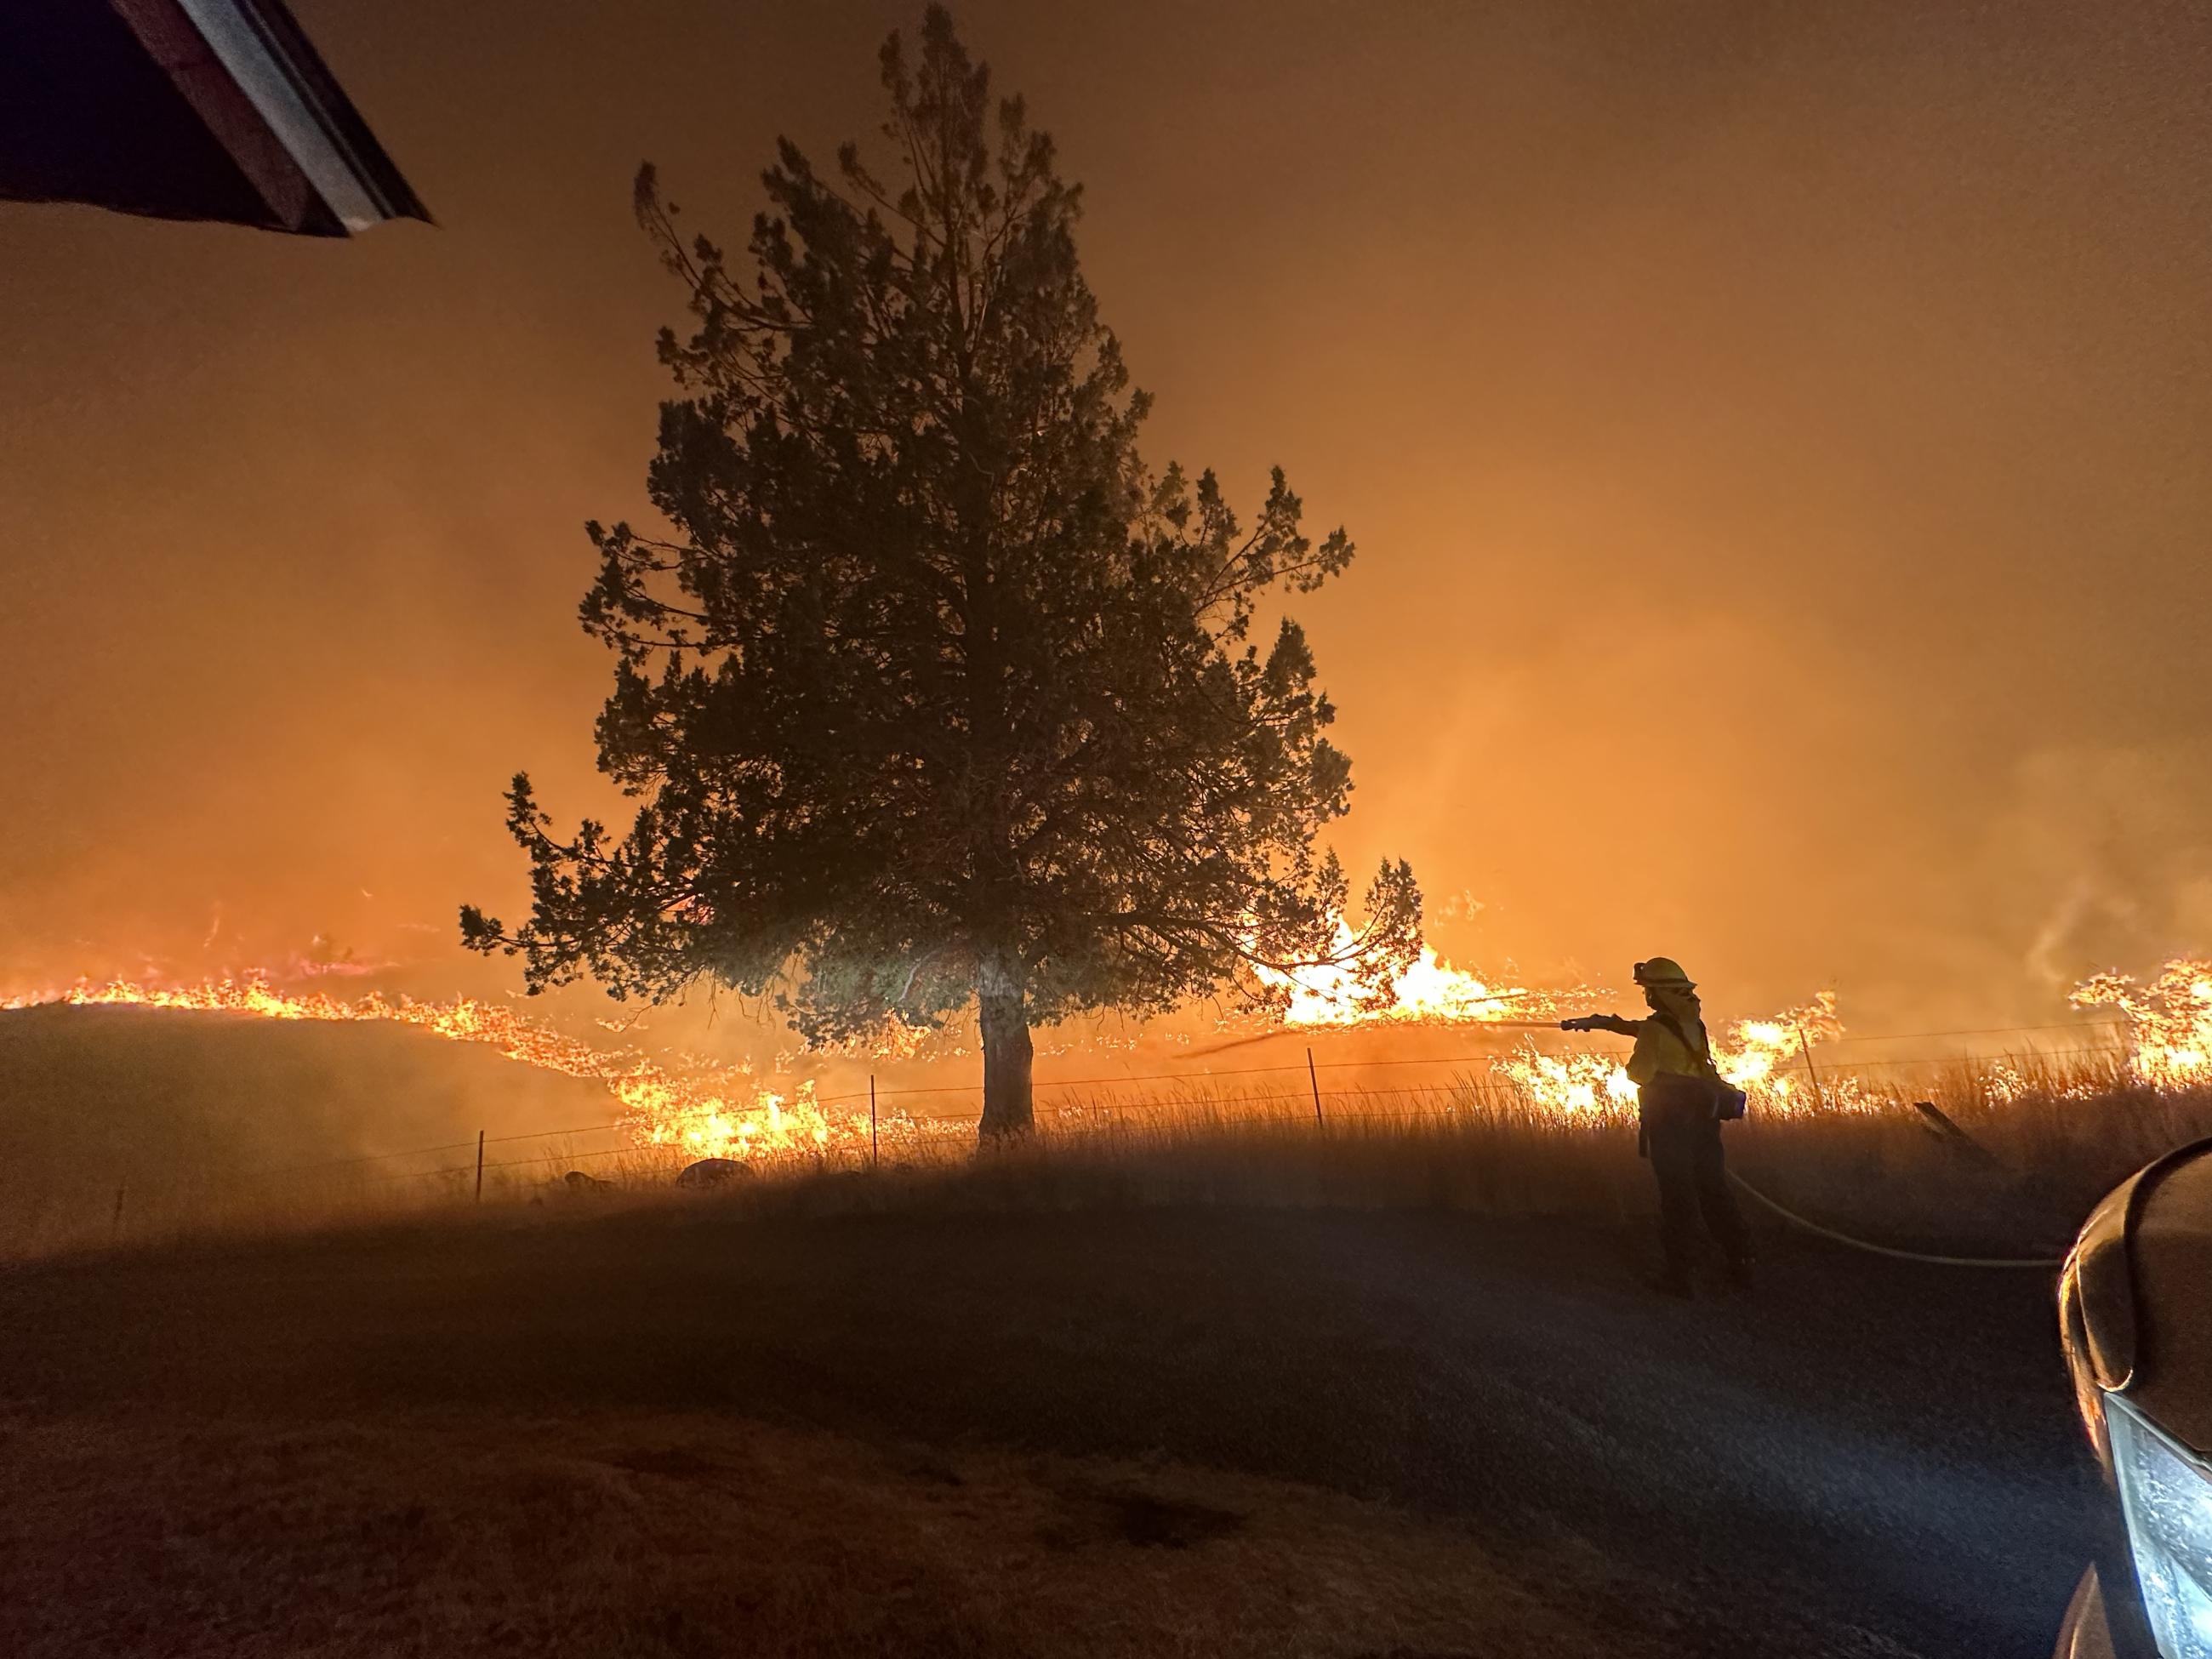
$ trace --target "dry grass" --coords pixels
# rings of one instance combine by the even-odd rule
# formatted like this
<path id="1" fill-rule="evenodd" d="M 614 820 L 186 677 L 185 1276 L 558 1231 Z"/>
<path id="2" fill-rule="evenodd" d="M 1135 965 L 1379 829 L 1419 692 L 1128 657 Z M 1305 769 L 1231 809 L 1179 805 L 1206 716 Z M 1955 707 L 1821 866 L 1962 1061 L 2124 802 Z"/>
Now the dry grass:
<path id="1" fill-rule="evenodd" d="M 1309 1486 L 1171 1464 L 897 1447 L 697 1414 L 533 1420 L 485 1413 L 338 1423 L 246 1423 L 106 1413 L 9 1425 L 0 1464 L 0 1548 L 22 1594 L 0 1600 L 0 1649 L 27 1659 L 91 1652 L 358 1656 L 389 1655 L 757 1656 L 1335 1656 L 1594 1651 L 1608 1590 L 1595 1559 L 1558 1559 L 1513 1578 L 1463 1530 Z M 1614 1632 L 1607 1652 L 1662 1650 Z"/>
<path id="2" fill-rule="evenodd" d="M 1917 1631 L 1917 1578 L 1862 1540 L 1841 1610 L 1803 1599 L 1834 1540 L 1806 1516 L 1857 1514 L 1795 1412 L 1732 1407 L 1687 1482 L 1659 1451 L 1699 1428 L 1709 1392 L 1820 1376 L 1828 1434 L 1862 1434 L 1875 1464 L 1956 1456 L 1973 1422 L 2004 1424 L 1959 1490 L 2038 1492 L 2037 1434 L 2066 1436 L 2041 1287 L 1907 1280 L 1826 1248 L 1773 1253 L 1774 1304 L 1701 1309 L 1698 1329 L 1634 1297 L 1637 1240 L 1653 1206 L 1629 1121 L 1548 1117 L 1472 1076 L 1440 1089 L 1326 1090 L 1322 1102 L 1207 1087 L 1061 1103 L 1024 1143 L 975 1154 L 968 1124 L 890 1124 L 878 1166 L 848 1152 L 769 1164 L 702 1198 L 674 1187 L 677 1153 L 610 1150 L 605 1135 L 493 1139 L 478 1206 L 472 1140 L 398 1170 L 377 1161 L 252 1174 L 91 1165 L 76 1185 L 1 1170 L 0 1250 L 21 1256 L 125 1250 L 0 1273 L 14 1334 L 0 1396 L 0 1653 L 473 1655 L 1326 1655 L 1336 1659 L 1701 1650 L 1749 1618 L 1766 1653 L 1899 1653 L 1850 1620 L 1868 1571 L 1892 1573 L 1889 1630 Z M 2111 1180 L 2212 1122 L 2212 1098 L 2014 1069 L 1729 1130 L 1734 1165 L 1796 1207 L 1888 1240 L 2010 1250 L 2057 1243 Z M 1716 1607 L 1617 1506 L 1702 1486 L 1748 1429 L 1763 1425 L 1735 1572 L 1744 1604 Z M 1974 1403 L 1926 1448 L 1891 1443 L 1934 1366 L 1972 1377 L 1938 1393 Z M 1796 1554 L 1772 1560 L 1768 1464 L 1808 1471 Z M 2008 1580 L 2062 1598 L 2075 1553 L 2045 1536 Z M 1584 1430 L 1632 1406 L 1595 1496 Z M 1618 1393 L 1606 1367 L 1648 1347 L 1653 1387 Z M 1940 1097 L 1965 1138 L 1929 1127 L 1914 1096 Z M 1949 1537 L 1954 1517 L 1933 1498 L 1914 1537 Z M 1474 1215 L 1595 1220 L 1597 1227 L 1474 1223 Z M 1966 1596 L 1937 1610 L 1961 1630 L 1989 1621 Z M 2009 1384 L 1990 1360 L 2015 1324 Z M 1817 1304 L 1817 1330 L 1771 1314 Z M 1983 1330 L 1953 1354 L 1930 1336 Z M 1570 1407 L 1528 1412 L 1565 1386 Z"/>
<path id="3" fill-rule="evenodd" d="M 1753 1302 L 1661 1303 L 1639 1293 L 1635 1242 L 1589 1225 L 1491 1221 L 1443 1210 L 1153 1203 L 1126 1157 L 1091 1163 L 1051 1143 L 967 1170 L 758 1181 L 722 1202 L 672 1202 L 663 1189 L 443 1207 L 325 1237 L 138 1249 L 0 1270 L 0 1653 L 1327 1654 L 1347 1659 L 1534 1653 L 1732 1652 L 1767 1659 L 2029 1651 L 2063 1601 L 2081 1554 L 2063 1478 L 2075 1448 L 2044 1285 L 1778 1247 Z"/>
<path id="4" fill-rule="evenodd" d="M 1636 1158 L 1632 1117 L 1549 1115 L 1489 1078 L 1467 1074 L 1439 1087 L 1324 1089 L 1318 1122 L 1310 1094 L 1194 1085 L 1146 1093 L 1104 1091 L 1042 1107 L 1038 1132 L 1024 1144 L 977 1154 L 965 1119 L 886 1121 L 880 1158 L 871 1163 L 863 1135 L 820 1155 L 765 1158 L 722 1194 L 753 1206 L 811 1212 L 914 1207 L 1030 1208 L 1192 1203 L 1447 1209 L 1501 1216 L 1558 1216 L 1615 1223 L 1651 1209 L 1649 1177 Z M 2083 1213 L 2114 1182 L 2172 1145 L 2212 1132 L 2212 1090 L 2157 1091 L 2109 1067 L 2027 1060 L 1959 1065 L 1887 1086 L 1831 1079 L 1850 1108 L 1752 1117 L 1727 1131 L 1733 1167 L 1784 1202 L 1826 1223 L 1888 1243 L 2017 1252 L 2062 1248 Z M 474 1146 L 465 1142 L 417 1158 L 239 1173 L 211 1167 L 119 1182 L 98 1167 L 16 1186 L 0 1223 L 0 1257 L 25 1257 L 221 1234 L 307 1231 L 474 1206 Z M 688 1158 L 672 1149 L 619 1148 L 604 1135 L 494 1140 L 483 1180 L 485 1206 L 659 1201 Z M 1946 1133 L 1913 1104 L 1933 1099 L 1958 1133 Z M 592 1177 L 589 1187 L 564 1179 L 572 1168 Z"/>
<path id="5" fill-rule="evenodd" d="M 1310 1100 L 1196 1089 L 1144 1099 L 1106 1096 L 1055 1109 L 1026 1144 L 974 1155 L 967 1139 L 933 1136 L 884 1155 L 890 1179 L 857 1180 L 864 1167 L 791 1168 L 802 1180 L 764 1180 L 747 1202 L 810 1210 L 915 1206 L 1050 1208 L 1098 1204 L 1206 1204 L 1449 1209 L 1501 1217 L 1559 1217 L 1608 1223 L 1646 1216 L 1652 1206 L 1650 1176 L 1636 1156 L 1632 1116 L 1562 1117 L 1537 1111 L 1481 1079 L 1437 1089 L 1325 1092 L 1318 1123 Z M 2055 1071 L 2014 1062 L 2000 1071 L 1961 1066 L 1909 1088 L 1855 1091 L 1851 1107 L 1778 1116 L 1758 1112 L 1725 1131 L 1733 1168 L 1794 1209 L 1883 1242 L 2014 1253 L 2062 1249 L 2087 1209 L 2117 1181 L 2172 1146 L 2212 1133 L 2212 1091 L 2155 1091 L 2103 1071 Z M 1915 1103 L 1940 1101 L 1941 1119 Z"/>

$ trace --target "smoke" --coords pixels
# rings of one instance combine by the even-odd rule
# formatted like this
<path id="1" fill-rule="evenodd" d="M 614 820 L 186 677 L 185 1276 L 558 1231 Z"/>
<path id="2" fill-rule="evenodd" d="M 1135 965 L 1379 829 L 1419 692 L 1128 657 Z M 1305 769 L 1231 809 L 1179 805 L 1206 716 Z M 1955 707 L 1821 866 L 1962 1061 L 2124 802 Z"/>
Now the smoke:
<path id="1" fill-rule="evenodd" d="M 1216 465 L 1239 501 L 1280 460 L 1322 528 L 1342 520 L 1362 547 L 1346 580 L 1299 606 L 1357 768 L 1346 860 L 1411 857 L 1447 956 L 1555 980 L 1616 982 L 1639 956 L 1678 955 L 1734 1010 L 1786 1005 L 1832 983 L 1860 1030 L 2044 1012 L 2078 972 L 2212 947 L 2212 779 L 2203 526 L 2212 521 L 2211 111 L 2200 89 L 2212 26 L 2197 8 L 2042 3 L 1937 15 L 1844 3 L 1726 7 L 1637 26 L 1617 8 L 1230 6 L 1091 15 L 981 2 L 961 24 L 1086 181 L 1085 261 L 1138 380 L 1159 398 L 1147 453 Z M 376 981 L 436 996 L 512 989 L 513 969 L 452 948 L 458 902 L 510 915 L 526 901 L 499 792 L 523 768 L 563 817 L 606 810 L 589 738 L 608 664 L 574 625 L 591 567 L 580 523 L 641 512 L 661 378 L 650 341 L 677 301 L 629 221 L 626 181 L 650 153 L 702 228 L 740 240 L 777 130 L 821 155 L 875 125 L 873 43 L 915 8 L 441 8 L 414 3 L 309 24 L 445 228 L 396 227 L 334 248 L 58 210 L 7 209 L 9 357 L 0 394 L 15 584 L 0 618 L 12 701 L 0 728 L 0 993 L 94 976 L 386 963 Z M 317 1121 L 320 1145 L 392 1094 L 366 1089 Z M 719 1059 L 761 1034 L 691 1012 Z"/>
<path id="2" fill-rule="evenodd" d="M 2093 970 L 2112 968 L 2138 969 L 2172 956 L 2201 950 L 2212 934 L 2212 845 L 2198 837 L 2206 755 L 2200 745 L 2054 751 L 2033 755 L 2020 766 L 2013 803 L 1993 825 L 1990 867 L 2014 877 L 2027 903 L 2043 899 L 2021 965 L 2033 981 L 2052 988 L 2067 988 Z"/>
<path id="3" fill-rule="evenodd" d="M 611 1121 L 609 1097 L 597 1084 L 515 1066 L 488 1051 L 431 1042 L 401 1029 L 271 1022 L 237 1017 L 118 1008 L 39 1007 L 0 1012 L 0 1161 L 7 1185 L 27 1205 L 125 1188 L 174 1196 L 200 1184 L 255 1181 L 270 1202 L 341 1182 L 368 1182 L 468 1161 L 479 1129 L 493 1136 Z M 446 1152 L 378 1164 L 344 1162 L 435 1147 Z"/>

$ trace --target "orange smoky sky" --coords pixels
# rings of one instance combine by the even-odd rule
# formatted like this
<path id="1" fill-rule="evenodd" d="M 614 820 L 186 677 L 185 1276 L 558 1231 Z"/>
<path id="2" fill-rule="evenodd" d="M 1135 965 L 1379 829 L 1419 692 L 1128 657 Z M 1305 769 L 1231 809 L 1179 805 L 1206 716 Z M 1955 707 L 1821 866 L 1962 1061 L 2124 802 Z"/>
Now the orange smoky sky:
<path id="1" fill-rule="evenodd" d="M 2076 972 L 2212 944 L 2212 18 L 2189 3 L 1321 3 L 969 4 L 959 26 L 1085 182 L 1085 264 L 1139 383 L 1158 395 L 1147 456 L 1214 467 L 1248 507 L 1280 461 L 1320 529 L 1345 523 L 1361 550 L 1347 578 L 1301 602 L 1358 783 L 1338 843 L 1356 868 L 1386 853 L 1413 860 L 1448 955 L 1620 980 L 1636 955 L 1678 955 L 1729 1006 L 1779 1004 L 1830 982 L 1869 1020 L 2044 1008 Z M 662 378 L 650 342 L 681 301 L 630 219 L 631 174 L 648 157 L 692 224 L 741 243 L 777 133 L 823 160 L 878 129 L 875 49 L 919 4 L 294 2 L 299 17 L 440 221 L 332 244 L 51 207 L 0 206 L 0 975 L 16 981 L 302 951 L 428 962 L 458 987 L 509 977 L 455 951 L 455 904 L 520 905 L 523 865 L 499 823 L 507 775 L 526 767 L 562 816 L 599 806 L 589 734 L 609 665 L 574 620 L 593 566 L 581 521 L 640 515 Z"/>

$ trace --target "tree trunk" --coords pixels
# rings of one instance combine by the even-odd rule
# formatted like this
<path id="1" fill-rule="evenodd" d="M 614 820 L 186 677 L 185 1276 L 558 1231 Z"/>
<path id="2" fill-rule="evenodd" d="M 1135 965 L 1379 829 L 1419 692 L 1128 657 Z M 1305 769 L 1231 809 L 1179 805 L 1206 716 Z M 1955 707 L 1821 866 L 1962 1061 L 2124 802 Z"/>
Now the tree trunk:
<path id="1" fill-rule="evenodd" d="M 984 1103 L 979 1133 L 983 1141 L 1029 1132 L 1034 1125 L 1031 1092 L 1033 1047 L 1020 981 L 1001 971 L 985 973 L 979 991 L 981 1039 L 984 1067 Z"/>

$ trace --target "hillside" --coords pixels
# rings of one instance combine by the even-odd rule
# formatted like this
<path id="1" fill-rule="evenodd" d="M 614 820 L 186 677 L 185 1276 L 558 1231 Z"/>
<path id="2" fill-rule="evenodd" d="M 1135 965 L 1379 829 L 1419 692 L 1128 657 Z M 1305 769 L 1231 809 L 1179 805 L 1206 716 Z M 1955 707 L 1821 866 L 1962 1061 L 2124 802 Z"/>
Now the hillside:
<path id="1" fill-rule="evenodd" d="M 472 1141 L 480 1128 L 493 1135 L 611 1121 L 608 1095 L 594 1082 L 522 1067 L 483 1047 L 442 1042 L 396 1025 L 277 1022 L 240 1016 L 127 1008 L 46 1006 L 1 1012 L 0 1018 L 0 1240 L 3 1249 L 38 1229 L 74 1234 L 88 1220 L 106 1222 L 121 1189 L 125 1216 L 141 1220 L 149 1206 L 248 1182 L 277 1194 L 453 1162 L 453 1153 L 372 1166 L 340 1161 Z"/>

